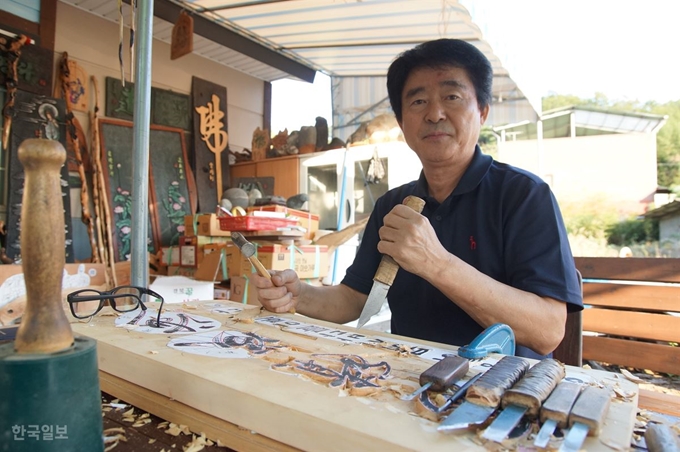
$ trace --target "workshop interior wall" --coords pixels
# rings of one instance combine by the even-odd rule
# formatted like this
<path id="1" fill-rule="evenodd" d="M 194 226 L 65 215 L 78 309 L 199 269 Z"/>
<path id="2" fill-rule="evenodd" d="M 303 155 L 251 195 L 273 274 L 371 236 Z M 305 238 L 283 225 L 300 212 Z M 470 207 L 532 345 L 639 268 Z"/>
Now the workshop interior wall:
<path id="1" fill-rule="evenodd" d="M 170 61 L 170 45 L 154 39 L 152 50 L 152 86 L 184 94 L 191 95 L 192 75 L 227 87 L 227 110 L 229 141 L 229 149 L 236 151 L 251 147 L 252 133 L 258 127 L 262 127 L 264 110 L 264 81 L 258 79 L 197 55 L 191 54 Z M 64 52 L 68 53 L 69 58 L 82 66 L 89 76 L 96 76 L 99 86 L 99 117 L 105 117 L 105 99 L 106 77 L 120 78 L 120 67 L 118 61 L 118 24 L 58 1 L 57 10 L 54 64 L 55 68 L 55 84 L 59 83 L 57 68 Z M 74 251 L 76 260 L 88 260 L 91 253 L 85 225 L 81 222 L 80 189 L 72 183 L 71 206 L 73 219 Z M 88 113 L 77 111 L 73 113 L 83 128 L 89 142 L 90 138 Z M 124 63 L 126 80 L 130 80 L 130 56 L 127 47 L 124 51 Z M 129 39 L 129 17 L 126 17 L 125 44 Z M 90 99 L 90 110 L 95 102 Z M 77 180 L 77 173 L 72 174 Z"/>

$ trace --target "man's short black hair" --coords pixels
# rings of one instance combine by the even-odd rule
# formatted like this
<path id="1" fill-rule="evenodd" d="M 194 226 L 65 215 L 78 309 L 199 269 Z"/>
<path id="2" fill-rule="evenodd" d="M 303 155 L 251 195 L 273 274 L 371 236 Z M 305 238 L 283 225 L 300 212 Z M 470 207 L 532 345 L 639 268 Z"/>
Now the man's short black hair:
<path id="1" fill-rule="evenodd" d="M 402 53 L 390 65 L 387 75 L 387 86 L 390 103 L 398 121 L 402 121 L 402 106 L 401 97 L 404 86 L 409 75 L 414 69 L 425 68 L 457 67 L 465 70 L 474 86 L 478 105 L 481 110 L 492 103 L 492 94 L 493 72 L 490 62 L 482 52 L 468 42 L 456 39 L 440 39 L 422 43 L 417 46 Z"/>

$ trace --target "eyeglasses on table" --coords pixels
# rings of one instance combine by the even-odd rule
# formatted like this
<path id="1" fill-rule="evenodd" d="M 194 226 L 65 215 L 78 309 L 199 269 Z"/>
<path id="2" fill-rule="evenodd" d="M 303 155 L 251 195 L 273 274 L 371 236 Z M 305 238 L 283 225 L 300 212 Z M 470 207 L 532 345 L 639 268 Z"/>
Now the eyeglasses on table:
<path id="1" fill-rule="evenodd" d="M 156 321 L 156 327 L 160 327 L 160 319 L 164 301 L 163 297 L 157 293 L 149 289 L 143 287 L 128 285 L 116 287 L 107 291 L 100 291 L 93 289 L 84 289 L 73 292 L 67 295 L 67 299 L 72 315 L 78 319 L 89 319 L 98 313 L 107 304 L 117 312 L 126 313 L 140 308 L 144 311 L 148 310 L 144 301 L 150 302 L 152 297 L 161 302 Z M 85 302 L 99 301 L 98 306 L 93 307 Z"/>

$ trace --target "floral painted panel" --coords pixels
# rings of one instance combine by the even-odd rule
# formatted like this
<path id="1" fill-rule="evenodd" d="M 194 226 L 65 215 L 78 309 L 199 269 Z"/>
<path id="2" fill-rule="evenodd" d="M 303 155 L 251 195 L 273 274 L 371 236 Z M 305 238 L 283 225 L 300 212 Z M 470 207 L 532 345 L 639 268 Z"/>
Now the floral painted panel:
<path id="1" fill-rule="evenodd" d="M 179 236 L 183 234 L 184 216 L 193 214 L 195 206 L 190 194 L 194 189 L 192 176 L 187 167 L 183 133 L 180 129 L 175 129 L 153 126 L 150 131 L 149 150 L 149 223 L 148 246 L 149 252 L 154 253 L 162 246 L 178 245 Z M 127 260 L 131 252 L 132 222 L 132 203 L 131 196 L 134 189 L 132 178 L 133 152 L 133 134 L 132 123 L 120 121 L 100 119 L 100 127 L 102 140 L 102 158 L 106 163 L 106 181 L 113 226 L 116 261 Z"/>

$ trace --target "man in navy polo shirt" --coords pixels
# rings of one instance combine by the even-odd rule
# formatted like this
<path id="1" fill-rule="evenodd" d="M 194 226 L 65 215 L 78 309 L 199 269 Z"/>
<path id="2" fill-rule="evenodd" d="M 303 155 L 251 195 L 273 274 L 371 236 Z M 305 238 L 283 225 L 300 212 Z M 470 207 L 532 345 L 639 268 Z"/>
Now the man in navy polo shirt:
<path id="1" fill-rule="evenodd" d="M 563 338 L 567 311 L 582 309 L 582 298 L 572 255 L 558 205 L 548 185 L 540 178 L 526 171 L 496 162 L 489 156 L 482 154 L 477 142 L 492 101 L 492 68 L 485 56 L 472 45 L 460 40 L 442 39 L 424 43 L 400 55 L 389 67 L 387 84 L 391 105 L 406 141 L 422 162 L 423 170 L 418 180 L 389 191 L 378 200 L 369 220 L 356 257 L 340 285 L 326 287 L 314 287 L 301 282 L 294 271 L 273 272 L 272 280 L 253 276 L 262 305 L 270 311 L 285 312 L 292 308 L 304 315 L 338 323 L 347 323 L 359 317 L 373 283 L 373 277 L 383 254 L 391 255 L 401 267 L 387 296 L 392 315 L 391 333 L 460 346 L 470 343 L 483 329 L 495 323 L 506 323 L 513 329 L 518 345 L 518 354 L 536 357 L 551 353 Z M 411 194 L 427 201 L 420 215 L 401 203 Z"/>

